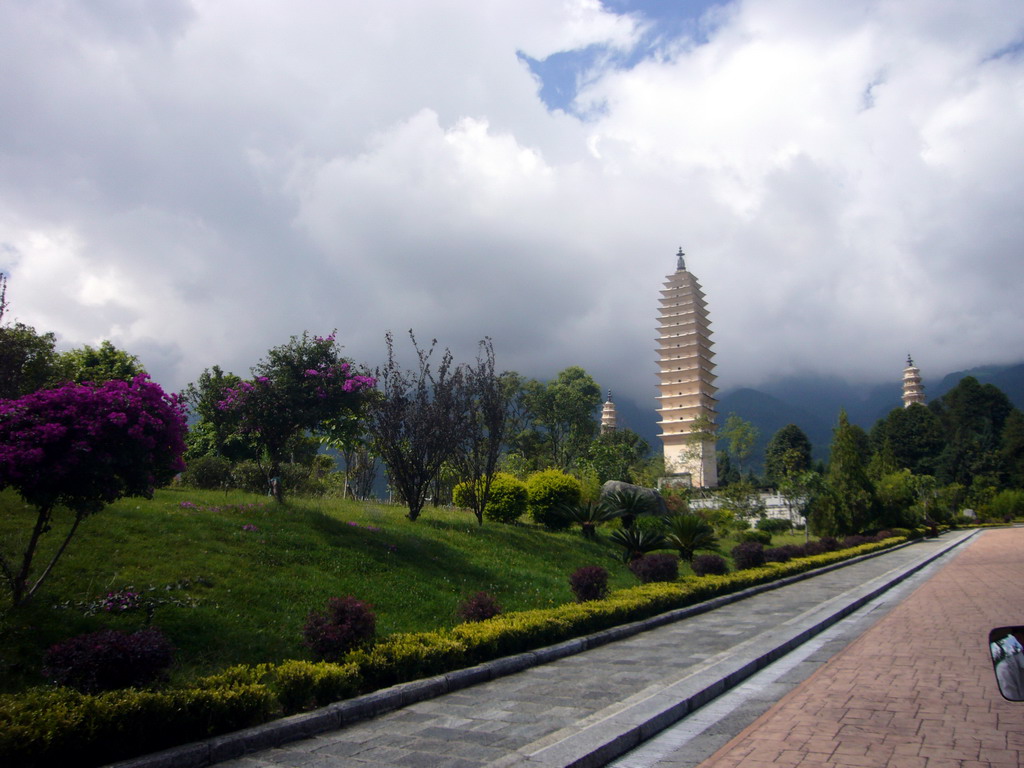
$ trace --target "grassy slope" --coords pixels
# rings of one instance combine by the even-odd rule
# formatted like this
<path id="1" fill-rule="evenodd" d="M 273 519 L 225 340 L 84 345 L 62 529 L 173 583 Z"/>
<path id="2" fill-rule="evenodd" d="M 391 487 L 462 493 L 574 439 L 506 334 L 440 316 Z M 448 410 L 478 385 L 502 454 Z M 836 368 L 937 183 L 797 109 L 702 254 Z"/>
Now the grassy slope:
<path id="1" fill-rule="evenodd" d="M 197 607 L 160 606 L 153 622 L 166 631 L 178 649 L 179 675 L 215 670 L 234 663 L 253 663 L 305 656 L 299 632 L 308 610 L 321 607 L 329 597 L 350 594 L 375 606 L 379 635 L 453 625 L 458 601 L 478 589 L 492 593 L 507 611 L 560 604 L 572 600 L 567 576 L 581 565 L 602 564 L 611 571 L 613 589 L 637 583 L 608 542 L 587 542 L 577 533 L 550 533 L 529 525 L 476 524 L 470 512 L 428 508 L 415 524 L 404 518 L 405 508 L 331 500 L 294 499 L 282 507 L 248 494 L 165 489 L 150 500 L 124 499 L 85 522 L 51 576 L 28 607 L 0 613 L 0 691 L 36 683 L 42 651 L 54 642 L 79 633 L 108 627 L 134 629 L 144 624 L 144 613 L 84 615 L 80 610 L 54 607 L 66 601 L 91 601 L 130 584 L 138 589 L 166 586 L 188 578 L 197 584 L 173 596 L 190 595 L 199 601 Z M 10 558 L 35 518 L 15 494 L 0 492 L 0 548 Z M 59 520 L 45 545 L 52 549 L 63 528 Z M 259 531 L 243 531 L 243 525 L 255 525 Z"/>

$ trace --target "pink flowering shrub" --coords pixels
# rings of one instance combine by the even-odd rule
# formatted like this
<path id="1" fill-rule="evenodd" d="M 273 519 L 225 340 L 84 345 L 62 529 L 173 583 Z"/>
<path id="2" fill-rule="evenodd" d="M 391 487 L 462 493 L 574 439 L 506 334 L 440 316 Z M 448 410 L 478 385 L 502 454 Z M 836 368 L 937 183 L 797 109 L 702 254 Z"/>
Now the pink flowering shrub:
<path id="1" fill-rule="evenodd" d="M 351 418 L 360 412 L 367 393 L 375 387 L 375 379 L 355 372 L 350 363 L 341 356 L 341 349 L 333 334 L 323 337 L 304 334 L 300 337 L 293 337 L 289 343 L 270 350 L 266 358 L 252 369 L 253 378 L 224 389 L 218 409 L 236 418 L 239 432 L 266 452 L 271 461 L 268 478 L 281 476 L 281 466 L 289 452 L 289 445 L 295 437 L 308 431 L 325 434 L 354 422 Z M 280 502 L 283 498 L 283 490 L 279 482 L 270 486 Z"/>
<path id="2" fill-rule="evenodd" d="M 182 457 L 186 427 L 184 408 L 176 395 L 168 395 L 144 374 L 129 382 L 117 380 L 102 383 L 68 384 L 10 400 L 0 400 L 0 489 L 11 487 L 38 510 L 38 517 L 20 561 L 8 560 L 9 553 L 0 553 L 0 568 L 8 582 L 15 606 L 30 598 L 56 562 L 81 520 L 123 496 L 151 497 L 155 487 L 167 482 L 184 467 Z M 75 516 L 69 533 L 44 571 L 30 584 L 31 563 L 41 535 L 49 529 L 56 506 L 67 507 Z"/>

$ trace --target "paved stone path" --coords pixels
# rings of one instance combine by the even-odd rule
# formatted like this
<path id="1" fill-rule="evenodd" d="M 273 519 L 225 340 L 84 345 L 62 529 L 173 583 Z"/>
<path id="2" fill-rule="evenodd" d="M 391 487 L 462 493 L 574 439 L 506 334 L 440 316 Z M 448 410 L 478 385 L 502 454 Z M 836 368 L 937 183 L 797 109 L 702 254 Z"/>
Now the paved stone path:
<path id="1" fill-rule="evenodd" d="M 612 643 L 492 681 L 412 705 L 308 739 L 220 763 L 225 768 L 372 766 L 447 766 L 463 768 L 516 766 L 600 766 L 639 743 L 745 677 L 848 610 L 971 534 L 961 532 L 921 542 Z"/>
<path id="2" fill-rule="evenodd" d="M 976 537 L 912 595 L 704 763 L 701 768 L 764 768 L 799 767 L 832 768 L 890 766 L 897 768 L 1014 768 L 1024 764 L 1024 702 L 1008 702 L 1000 696 L 988 652 L 988 632 L 997 626 L 1024 625 L 1024 528 L 988 530 Z"/>

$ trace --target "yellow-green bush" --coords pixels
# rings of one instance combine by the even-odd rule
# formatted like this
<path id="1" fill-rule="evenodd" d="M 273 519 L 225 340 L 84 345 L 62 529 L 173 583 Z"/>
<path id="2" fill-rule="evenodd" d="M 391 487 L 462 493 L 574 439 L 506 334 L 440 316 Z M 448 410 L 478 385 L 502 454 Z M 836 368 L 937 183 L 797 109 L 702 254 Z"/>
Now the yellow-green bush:
<path id="1" fill-rule="evenodd" d="M 532 474 L 527 478 L 528 508 L 533 521 L 551 530 L 561 530 L 567 528 L 570 523 L 559 511 L 563 505 L 573 505 L 579 503 L 582 486 L 576 478 L 556 469 L 548 469 Z"/>
<path id="2" fill-rule="evenodd" d="M 128 689 L 92 695 L 81 694 L 67 688 L 34 690 L 16 695 L 0 696 L 0 762 L 9 767 L 78 766 L 97 765 L 239 729 L 265 721 L 271 717 L 275 708 L 274 697 L 267 687 L 258 683 L 204 689 L 186 688 L 159 692 Z"/>
<path id="3" fill-rule="evenodd" d="M 486 506 L 483 511 L 484 517 L 495 522 L 514 523 L 527 511 L 527 485 L 511 474 L 498 472 L 493 477 Z M 467 508 L 471 507 L 471 488 L 468 481 L 456 485 L 453 490 L 453 501 L 456 506 Z M 482 481 L 478 479 L 476 493 L 482 496 Z"/>
<path id="4" fill-rule="evenodd" d="M 446 631 L 432 632 L 396 634 L 383 639 L 366 649 L 360 649 L 350 652 L 346 657 L 346 662 L 356 666 L 364 681 L 364 690 L 370 690 L 453 670 L 466 665 L 466 646 Z"/>
<path id="5" fill-rule="evenodd" d="M 352 663 L 338 664 L 327 662 L 316 663 L 299 660 L 290 660 L 273 667 L 268 675 L 267 683 L 275 693 L 284 713 L 288 714 L 320 706 L 353 696 L 358 692 L 361 680 L 358 666 Z"/>

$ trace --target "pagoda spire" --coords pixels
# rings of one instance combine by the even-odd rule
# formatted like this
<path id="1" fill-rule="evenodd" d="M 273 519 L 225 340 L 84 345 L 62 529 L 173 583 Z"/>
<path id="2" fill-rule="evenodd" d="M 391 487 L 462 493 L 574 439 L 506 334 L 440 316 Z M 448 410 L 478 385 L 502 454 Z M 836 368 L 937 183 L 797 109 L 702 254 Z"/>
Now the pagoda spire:
<path id="1" fill-rule="evenodd" d="M 678 250 L 677 257 L 677 271 L 685 271 L 686 269 L 684 258 L 685 255 L 680 245 Z"/>
<path id="2" fill-rule="evenodd" d="M 911 356 L 908 353 L 907 360 L 907 365 L 903 372 L 903 390 L 902 399 L 904 408 L 908 408 L 913 404 L 925 404 L 925 398 L 924 388 L 919 370 L 914 364 Z"/>
<path id="3" fill-rule="evenodd" d="M 617 426 L 617 417 L 616 408 L 612 398 L 611 390 L 608 390 L 607 399 L 602 408 L 602 412 L 600 430 L 601 434 L 607 434 L 615 431 Z"/>

